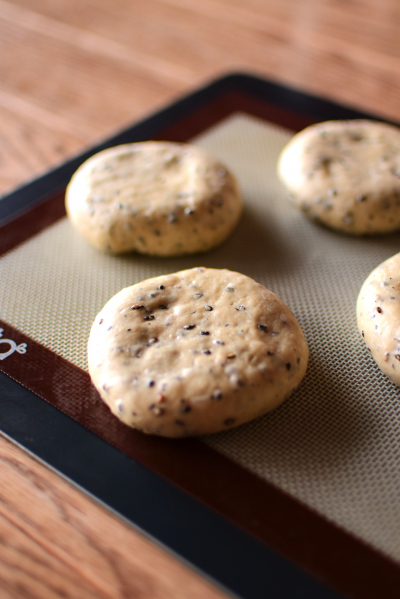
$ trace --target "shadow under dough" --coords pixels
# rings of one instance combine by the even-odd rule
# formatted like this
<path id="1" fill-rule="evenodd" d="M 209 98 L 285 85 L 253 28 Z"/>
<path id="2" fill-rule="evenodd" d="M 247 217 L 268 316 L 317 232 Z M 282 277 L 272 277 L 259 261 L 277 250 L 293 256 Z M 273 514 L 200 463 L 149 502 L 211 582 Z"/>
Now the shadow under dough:
<path id="1" fill-rule="evenodd" d="M 277 467 L 285 471 L 295 471 L 296 479 L 303 476 L 322 479 L 326 476 L 331 477 L 335 471 L 340 474 L 343 465 L 355 463 L 371 441 L 381 434 L 379 421 L 366 411 L 361 409 L 360 402 L 353 398 L 351 389 L 324 366 L 320 360 L 311 357 L 306 376 L 297 391 L 277 409 L 253 421 L 231 430 L 208 437 L 211 445 L 224 451 L 233 452 L 242 460 L 260 473 L 264 471 L 267 476 L 269 471 Z"/>
<path id="2" fill-rule="evenodd" d="M 201 255 L 204 266 L 219 268 L 226 268 L 244 273 L 255 270 L 259 267 L 266 268 L 269 273 L 293 268 L 297 258 L 278 223 L 273 219 L 267 224 L 261 221 L 256 212 L 246 207 L 236 228 L 227 240 L 215 249 Z"/>

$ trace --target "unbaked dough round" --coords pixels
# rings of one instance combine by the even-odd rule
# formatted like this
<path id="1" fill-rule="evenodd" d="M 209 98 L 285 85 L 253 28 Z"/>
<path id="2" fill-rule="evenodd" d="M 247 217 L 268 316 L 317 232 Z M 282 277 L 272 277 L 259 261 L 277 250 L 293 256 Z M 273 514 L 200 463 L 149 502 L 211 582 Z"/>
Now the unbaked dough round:
<path id="1" fill-rule="evenodd" d="M 278 160 L 278 175 L 290 193 L 293 201 L 307 216 L 332 228 L 347 233 L 360 235 L 392 232 L 400 228 L 400 128 L 391 125 L 366 119 L 329 121 L 310 126 L 294 136 L 284 148 Z"/>
<path id="2" fill-rule="evenodd" d="M 358 328 L 366 343 L 368 348 L 379 367 L 396 385 L 400 386 L 400 252 L 381 264 L 371 272 L 362 286 L 357 301 L 357 312 Z"/>
<path id="3" fill-rule="evenodd" d="M 206 434 L 229 429 L 259 416 L 276 407 L 296 389 L 305 375 L 308 359 L 308 348 L 300 325 L 288 308 L 275 294 L 245 275 L 227 270 L 209 269 L 201 267 L 149 279 L 122 290 L 110 300 L 96 317 L 91 330 L 88 346 L 89 371 L 94 384 L 112 412 L 126 424 L 147 433 L 171 437 Z"/>
<path id="4" fill-rule="evenodd" d="M 95 155 L 82 164 L 73 176 L 66 190 L 66 209 L 71 222 L 84 237 L 98 249 L 113 253 L 122 253 L 134 251 L 155 256 L 171 256 L 195 253 L 207 250 L 223 242 L 230 234 L 238 222 L 242 209 L 242 200 L 237 181 L 227 167 L 204 151 L 194 145 L 152 141 L 127 144 L 105 150 Z"/>

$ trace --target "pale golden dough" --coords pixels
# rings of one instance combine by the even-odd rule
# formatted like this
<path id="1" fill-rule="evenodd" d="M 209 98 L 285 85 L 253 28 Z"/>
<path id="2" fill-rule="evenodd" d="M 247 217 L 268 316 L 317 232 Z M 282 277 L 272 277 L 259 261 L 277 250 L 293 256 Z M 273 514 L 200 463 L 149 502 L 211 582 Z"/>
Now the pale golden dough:
<path id="1" fill-rule="evenodd" d="M 231 428 L 261 415 L 276 407 L 297 388 L 305 374 L 308 360 L 308 349 L 301 327 L 291 312 L 276 295 L 247 276 L 227 270 L 195 268 L 146 280 L 123 290 L 110 300 L 96 317 L 91 330 L 88 346 L 89 371 L 94 384 L 114 414 L 128 425 L 148 433 L 170 437 L 207 434 Z"/>
<path id="2" fill-rule="evenodd" d="M 221 163 L 199 148 L 192 145 L 167 142 L 141 142 L 119 146 L 100 152 L 82 164 L 73 176 L 66 190 L 66 210 L 71 221 L 78 231 L 95 247 L 106 252 L 121 253 L 134 251 L 155 256 L 171 256 L 195 253 L 208 250 L 224 241 L 234 229 L 240 217 L 242 209 L 242 200 L 237 181 L 232 173 Z"/>
<path id="3" fill-rule="evenodd" d="M 374 121 L 364 120 L 347 120 L 322 122 L 305 129 L 293 137 L 282 151 L 278 163 L 278 175 L 290 193 L 293 201 L 307 216 L 337 230 L 356 235 L 387 233 L 400 229 L 400 129 L 394 126 Z"/>
<path id="4" fill-rule="evenodd" d="M 357 313 L 358 327 L 372 355 L 379 367 L 396 385 L 400 386 L 400 253 L 385 261 L 372 271 L 362 286 L 357 301 Z"/>

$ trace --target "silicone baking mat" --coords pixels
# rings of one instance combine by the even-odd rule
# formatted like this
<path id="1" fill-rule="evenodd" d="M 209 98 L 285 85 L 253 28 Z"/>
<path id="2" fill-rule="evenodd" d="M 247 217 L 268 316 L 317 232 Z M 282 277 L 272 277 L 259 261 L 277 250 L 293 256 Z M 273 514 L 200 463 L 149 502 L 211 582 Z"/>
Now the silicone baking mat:
<path id="1" fill-rule="evenodd" d="M 194 555 L 182 532 L 167 539 L 157 523 L 146 524 L 102 489 L 96 491 L 84 465 L 80 473 L 59 463 L 60 444 L 68 447 L 75 438 L 73 432 L 59 436 L 28 397 L 29 411 L 21 404 L 0 421 L 3 431 L 67 475 L 239 596 L 260 597 L 278 585 L 272 597 L 336 596 L 285 561 L 278 562 L 289 571 L 290 588 L 286 589 L 275 561 L 283 555 L 348 597 L 397 597 L 400 565 L 400 439 L 400 391 L 384 377 L 368 354 L 356 328 L 355 303 L 361 283 L 374 267 L 399 250 L 400 235 L 366 239 L 344 236 L 311 223 L 291 205 L 275 174 L 278 154 L 294 132 L 312 122 L 333 118 L 352 118 L 361 114 L 248 76 L 230 76 L 185 99 L 179 117 L 173 116 L 176 106 L 138 126 L 103 144 L 108 145 L 148 138 L 189 140 L 223 160 L 237 175 L 245 201 L 244 214 L 235 232 L 222 246 L 204 254 L 180 258 L 156 259 L 137 255 L 107 256 L 90 247 L 72 228 L 63 211 L 63 192 L 68 178 L 83 157 L 48 175 L 47 187 L 57 185 L 59 190 L 46 189 L 46 177 L 4 199 L 5 223 L 0 232 L 0 370 L 81 425 L 79 432 L 85 447 L 98 437 L 111 465 L 106 446 L 117 452 L 112 458 L 142 464 L 163 481 L 213 509 L 205 515 L 222 517 L 201 543 L 208 557 Z M 92 321 L 105 302 L 122 288 L 146 278 L 195 266 L 230 268 L 255 278 L 282 298 L 299 320 L 310 348 L 310 363 L 305 380 L 295 394 L 274 412 L 238 428 L 198 440 L 170 440 L 149 438 L 124 426 L 110 414 L 89 382 L 86 361 L 86 344 Z M 233 575 L 234 563 L 209 565 L 209 545 L 228 522 L 252 537 L 235 539 L 241 566 L 246 544 L 254 538 L 251 553 L 255 560 L 240 584 Z M 121 492 L 137 493 L 137 486 L 121 472 Z M 174 498 L 170 515 L 182 522 L 180 499 Z M 275 583 L 262 578 L 267 562 L 275 573 Z M 50 441 L 25 441 L 27 426 L 32 437 L 50 436 Z M 186 517 L 190 519 L 197 507 L 185 504 Z M 271 547 L 278 553 L 262 553 Z M 51 422 L 59 417 L 52 411 Z"/>

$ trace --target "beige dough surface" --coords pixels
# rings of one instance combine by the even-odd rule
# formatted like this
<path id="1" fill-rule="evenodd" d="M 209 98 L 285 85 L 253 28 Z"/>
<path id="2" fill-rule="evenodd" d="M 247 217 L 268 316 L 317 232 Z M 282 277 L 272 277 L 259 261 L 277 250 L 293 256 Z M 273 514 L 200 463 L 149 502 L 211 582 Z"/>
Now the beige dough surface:
<path id="1" fill-rule="evenodd" d="M 154 142 L 150 141 L 123 145 L 105 150 L 93 156 L 80 166 L 69 183 L 66 193 L 66 209 L 70 220 L 83 237 L 98 249 L 113 253 L 121 253 L 134 251 L 155 256 L 170 256 L 188 254 L 205 251 L 223 242 L 230 234 L 239 220 L 242 209 L 242 200 L 237 181 L 234 176 L 224 165 L 201 149 L 192 145 L 167 142 Z"/>
<path id="2" fill-rule="evenodd" d="M 385 261 L 372 271 L 362 286 L 357 301 L 357 313 L 358 327 L 373 357 L 380 368 L 396 385 L 400 386 L 400 253 Z"/>
<path id="3" fill-rule="evenodd" d="M 329 121 L 310 126 L 294 136 L 282 151 L 278 161 L 278 175 L 290 193 L 291 199 L 308 217 L 334 229 L 351 234 L 360 235 L 392 232 L 400 228 L 400 129 L 394 126 L 374 121 L 361 120 Z"/>
<path id="4" fill-rule="evenodd" d="M 93 383 L 114 414 L 128 425 L 148 433 L 170 437 L 207 434 L 234 427 L 259 416 L 276 407 L 296 389 L 305 375 L 308 359 L 308 349 L 301 327 L 288 308 L 275 294 L 245 275 L 227 270 L 196 268 L 149 279 L 122 290 L 110 300 L 96 317 L 91 330 L 88 345 L 89 370 Z"/>

